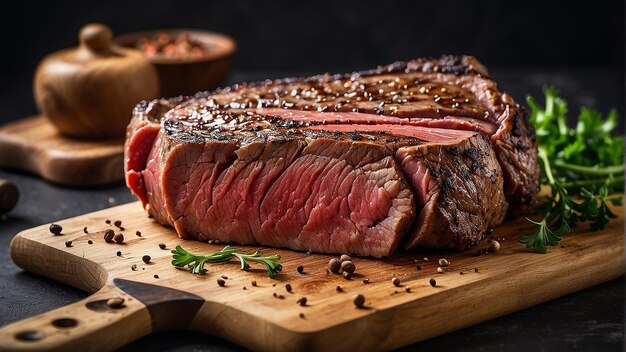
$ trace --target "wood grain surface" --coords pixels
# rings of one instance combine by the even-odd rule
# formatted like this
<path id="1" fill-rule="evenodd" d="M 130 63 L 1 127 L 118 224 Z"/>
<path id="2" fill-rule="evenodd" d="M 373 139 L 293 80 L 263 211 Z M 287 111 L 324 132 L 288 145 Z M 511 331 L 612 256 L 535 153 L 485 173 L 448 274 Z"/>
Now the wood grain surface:
<path id="1" fill-rule="evenodd" d="M 70 186 L 95 186 L 123 180 L 123 139 L 105 140 L 94 141 L 90 140 L 70 139 L 60 134 L 56 128 L 44 116 L 34 116 L 10 123 L 0 127 L 0 167 L 8 168 L 31 172 L 40 176 L 46 180 L 59 184 Z"/>
<path id="2" fill-rule="evenodd" d="M 170 265 L 172 248 L 179 244 L 189 251 L 204 252 L 219 250 L 224 246 L 180 240 L 172 229 L 165 228 L 148 218 L 137 202 L 57 222 L 64 228 L 61 236 L 53 236 L 45 225 L 24 231 L 16 236 L 11 245 L 11 255 L 16 264 L 25 269 L 91 292 L 96 294 L 69 306 L 0 328 L 0 350 L 81 349 L 114 349 L 151 332 L 169 328 L 192 329 L 215 335 L 254 350 L 386 350 L 433 337 L 532 306 L 540 303 L 624 275 L 623 216 L 611 223 L 603 232 L 589 233 L 582 227 L 564 237 L 561 246 L 551 248 L 547 255 L 532 254 L 516 241 L 518 233 L 530 230 L 524 221 L 509 222 L 495 229 L 493 236 L 501 245 L 499 252 L 477 255 L 477 250 L 487 248 L 486 242 L 464 253 L 424 251 L 405 253 L 383 260 L 353 258 L 358 270 L 351 280 L 326 272 L 326 265 L 331 256 L 260 247 L 264 254 L 280 254 L 284 270 L 274 279 L 270 279 L 261 267 L 254 265 L 250 271 L 241 271 L 235 261 L 207 266 L 208 274 L 197 276 Z M 104 243 L 103 234 L 109 227 L 125 234 L 124 244 Z M 126 298 L 123 308 L 110 308 L 103 302 L 114 297 Z M 359 293 L 366 297 L 365 308 L 354 307 L 353 296 Z M 439 258 L 445 258 L 451 263 L 442 274 L 437 272 Z M 124 231 L 104 222 L 121 220 Z M 220 287 L 215 281 L 225 275 L 226 286 Z M 66 325 L 68 320 L 77 324 L 73 327 L 59 327 L 59 321 Z M 401 280 L 399 288 L 390 283 L 394 276 Z M 301 297 L 307 297 L 306 307 L 296 304 Z M 152 258 L 148 265 L 141 260 L 145 254 Z M 257 247 L 239 247 L 246 252 L 253 252 Z M 304 265 L 304 275 L 297 272 L 297 265 Z M 438 282 L 434 288 L 428 283 L 432 277 Z M 291 293 L 284 288 L 288 282 L 293 288 Z M 284 295 L 284 299 L 274 297 L 274 293 Z M 166 244 L 166 250 L 159 248 L 160 243 Z M 339 284 L 344 292 L 335 291 Z"/>

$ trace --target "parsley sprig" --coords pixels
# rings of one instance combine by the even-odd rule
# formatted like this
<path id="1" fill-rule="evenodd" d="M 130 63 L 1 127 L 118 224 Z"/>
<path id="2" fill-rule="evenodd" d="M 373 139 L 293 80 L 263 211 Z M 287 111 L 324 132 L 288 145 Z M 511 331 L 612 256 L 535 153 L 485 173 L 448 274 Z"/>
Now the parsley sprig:
<path id="1" fill-rule="evenodd" d="M 238 253 L 234 248 L 228 245 L 219 251 L 202 254 L 196 254 L 188 252 L 178 244 L 175 249 L 171 251 L 173 255 L 173 259 L 171 264 L 177 267 L 183 267 L 187 266 L 190 272 L 194 274 L 203 274 L 208 271 L 204 268 L 206 263 L 225 262 L 230 260 L 234 257 L 240 261 L 240 266 L 241 270 L 246 270 L 250 268 L 249 262 L 257 262 L 265 265 L 268 272 L 269 277 L 273 278 L 276 274 L 282 270 L 282 265 L 277 262 L 282 258 L 278 255 L 267 256 L 263 257 L 259 251 L 249 254 Z"/>
<path id="2" fill-rule="evenodd" d="M 535 230 L 529 234 L 520 236 L 519 241 L 540 253 L 547 253 L 547 246 L 557 246 L 563 235 L 582 222 L 589 222 L 590 230 L 602 230 L 615 215 L 607 204 L 620 205 L 623 197 L 612 193 L 624 190 L 624 138 L 611 135 L 617 125 L 617 114 L 615 110 L 611 110 L 605 119 L 599 112 L 583 107 L 580 112 L 574 129 L 567 126 L 567 102 L 560 97 L 558 91 L 553 87 L 544 87 L 545 107 L 540 106 L 533 97 L 526 98 L 531 109 L 530 119 L 536 129 L 539 146 L 538 155 L 542 172 L 541 183 L 550 187 L 551 191 L 540 208 L 543 218 L 539 221 L 527 220 L 536 226 Z"/>

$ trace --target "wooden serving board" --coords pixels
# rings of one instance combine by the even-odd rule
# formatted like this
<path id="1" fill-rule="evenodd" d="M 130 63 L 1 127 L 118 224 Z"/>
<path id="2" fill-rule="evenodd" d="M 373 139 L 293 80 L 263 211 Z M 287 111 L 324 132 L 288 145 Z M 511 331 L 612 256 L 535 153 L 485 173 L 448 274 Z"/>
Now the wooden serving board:
<path id="1" fill-rule="evenodd" d="M 198 252 L 216 251 L 224 246 L 180 240 L 172 230 L 159 225 L 147 217 L 138 202 L 116 207 L 58 222 L 64 228 L 61 236 L 53 236 L 45 225 L 21 232 L 12 240 L 11 255 L 16 264 L 25 269 L 94 293 L 90 297 L 65 307 L 0 328 L 0 350 L 75 350 L 114 349 L 152 332 L 166 328 L 192 329 L 215 335 L 251 349 L 276 351 L 285 350 L 387 350 L 443 334 L 538 304 L 624 275 L 623 217 L 612 222 L 604 231 L 591 234 L 582 229 L 565 236 L 561 246 L 552 248 L 547 255 L 531 253 L 516 241 L 518 234 L 530 228 L 523 220 L 507 223 L 494 230 L 493 237 L 500 240 L 501 251 L 477 256 L 477 249 L 487 247 L 486 242 L 464 253 L 413 252 L 382 260 L 354 258 L 357 269 L 351 281 L 327 272 L 326 266 L 330 256 L 261 247 L 264 255 L 279 253 L 284 270 L 274 279 L 270 279 L 261 267 L 254 265 L 250 271 L 241 271 L 236 261 L 208 265 L 206 275 L 195 275 L 171 265 L 171 249 L 180 244 L 189 251 Z M 106 229 L 116 227 L 105 224 L 106 219 L 123 221 L 125 244 L 106 244 L 102 237 Z M 113 309 L 105 301 L 115 297 L 125 298 L 124 307 Z M 437 273 L 437 260 L 444 257 L 451 263 L 444 273 Z M 365 308 L 357 308 L 352 301 L 358 292 L 366 296 Z M 394 286 L 390 280 L 395 276 L 401 280 L 401 287 Z M 216 281 L 224 274 L 226 286 L 221 288 Z M 301 297 L 307 297 L 306 307 L 296 304 Z M 141 260 L 145 254 L 153 259 L 148 265 Z M 251 254 L 257 247 L 240 247 Z M 304 274 L 299 274 L 295 268 L 304 265 Z M 436 279 L 436 288 L 429 284 L 430 278 Z M 289 283 L 293 287 L 292 294 L 284 286 Z M 167 250 L 159 249 L 160 243 L 166 244 Z M 72 240 L 72 247 L 64 245 L 67 240 Z M 284 299 L 274 297 L 274 293 L 284 295 Z M 344 292 L 335 291 L 339 284 Z M 89 233 L 82 232 L 87 225 Z"/>
<path id="2" fill-rule="evenodd" d="M 89 186 L 100 185 L 123 180 L 123 139 L 96 141 L 72 139 L 62 136 L 45 116 L 34 116 L 10 123 L 0 127 L 0 167 L 10 168 L 34 173 L 51 182 L 69 186 Z"/>

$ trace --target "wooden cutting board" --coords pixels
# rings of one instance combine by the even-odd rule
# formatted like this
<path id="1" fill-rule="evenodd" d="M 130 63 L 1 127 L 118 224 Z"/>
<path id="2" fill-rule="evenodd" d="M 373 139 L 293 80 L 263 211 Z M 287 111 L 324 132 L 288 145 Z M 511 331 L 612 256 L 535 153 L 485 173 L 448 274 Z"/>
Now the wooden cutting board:
<path id="1" fill-rule="evenodd" d="M 493 237 L 500 240 L 501 250 L 496 253 L 477 255 L 477 249 L 487 247 L 486 242 L 464 253 L 413 252 L 382 260 L 355 258 L 356 273 L 351 280 L 326 272 L 326 264 L 332 256 L 263 248 L 264 255 L 279 253 L 284 270 L 273 280 L 258 266 L 243 272 L 235 261 L 208 265 L 206 275 L 195 275 L 170 265 L 170 250 L 179 244 L 193 252 L 217 251 L 224 246 L 180 240 L 172 230 L 160 226 L 146 216 L 139 203 L 131 203 L 57 222 L 64 227 L 62 236 L 53 236 L 44 225 L 18 233 L 11 245 L 11 255 L 16 264 L 25 269 L 94 293 L 86 299 L 48 313 L 8 325 L 0 329 L 0 350 L 34 350 L 43 349 L 72 350 L 115 349 L 156 330 L 172 328 L 197 330 L 226 339 L 250 349 L 278 351 L 283 350 L 388 350 L 466 327 L 541 303 L 624 275 L 623 217 L 614 221 L 603 232 L 589 233 L 582 228 L 566 236 L 559 247 L 550 248 L 550 253 L 542 255 L 529 252 L 516 239 L 519 233 L 530 229 L 523 220 L 507 223 L 494 230 Z M 106 229 L 115 227 L 105 223 L 106 219 L 123 221 L 125 244 L 106 244 L 102 237 Z M 105 301 L 115 297 L 125 298 L 124 306 L 111 309 Z M 365 307 L 360 309 L 353 304 L 353 297 L 359 293 L 365 296 Z M 438 259 L 444 257 L 450 262 L 444 273 L 437 273 Z M 224 274 L 226 286 L 221 288 L 216 281 Z M 296 303 L 302 296 L 308 299 L 305 307 Z M 401 280 L 398 288 L 390 282 L 394 276 Z M 252 254 L 256 247 L 240 247 L 244 251 Z M 143 255 L 152 256 L 149 265 L 142 261 Z M 304 275 L 297 272 L 297 265 L 304 265 Z M 436 279 L 436 287 L 430 287 L 430 278 Z M 292 292 L 287 292 L 285 284 L 292 285 Z M 65 241 L 72 241 L 72 247 L 66 247 Z M 159 248 L 160 243 L 167 244 L 165 250 Z M 335 291 L 341 285 L 343 292 Z M 89 233 L 82 232 L 86 225 Z"/>
<path id="2" fill-rule="evenodd" d="M 62 136 L 57 130 L 44 116 L 34 116 L 10 123 L 0 127 L 0 167 L 10 168 L 34 173 L 51 182 L 69 186 L 95 186 L 123 180 L 123 139 L 97 141 L 72 139 Z"/>

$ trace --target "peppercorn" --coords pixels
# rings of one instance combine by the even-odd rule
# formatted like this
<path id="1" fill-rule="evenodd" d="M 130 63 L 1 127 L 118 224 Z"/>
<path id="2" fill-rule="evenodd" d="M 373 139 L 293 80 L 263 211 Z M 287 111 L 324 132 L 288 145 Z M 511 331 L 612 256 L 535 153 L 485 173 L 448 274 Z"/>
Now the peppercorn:
<path id="1" fill-rule="evenodd" d="M 328 264 L 328 269 L 333 273 L 339 273 L 341 267 L 341 263 L 338 259 L 334 258 L 331 258 Z"/>
<path id="2" fill-rule="evenodd" d="M 90 245 L 94 243 L 93 242 L 92 240 L 88 240 L 88 242 L 86 242 Z"/>
<path id="3" fill-rule="evenodd" d="M 343 276 L 346 280 L 350 280 L 352 276 L 352 274 L 350 272 L 346 271 L 344 273 L 343 271 Z"/>
<path id="4" fill-rule="evenodd" d="M 417 270 L 421 270 L 422 269 L 421 265 L 417 265 L 416 268 Z"/>
<path id="5" fill-rule="evenodd" d="M 61 226 L 57 224 L 54 223 L 50 225 L 49 230 L 50 232 L 56 236 L 61 235 L 62 230 L 63 230 Z"/>
<path id="6" fill-rule="evenodd" d="M 66 241 L 65 244 L 66 247 L 72 247 L 72 241 Z"/>
<path id="7" fill-rule="evenodd" d="M 393 277 L 391 281 L 394 286 L 400 286 L 400 279 L 396 277 Z"/>
<path id="8" fill-rule="evenodd" d="M 351 261 L 351 257 L 349 255 L 343 254 L 340 257 L 340 261 L 343 262 L 347 261 Z"/>
<path id="9" fill-rule="evenodd" d="M 297 268 L 297 272 L 301 274 L 305 273 L 304 272 L 304 268 L 303 265 L 298 265 Z"/>
<path id="10" fill-rule="evenodd" d="M 405 292 L 410 293 L 411 292 L 411 288 L 410 287 L 406 287 L 405 290 Z"/>
<path id="11" fill-rule="evenodd" d="M 356 268 L 353 262 L 351 261 L 343 261 L 341 264 L 340 270 L 344 272 L 349 272 L 350 274 L 354 273 L 354 272 Z"/>
<path id="12" fill-rule="evenodd" d="M 121 226 L 122 222 L 119 220 L 117 220 L 114 222 L 114 226 L 119 227 Z"/>
<path id="13" fill-rule="evenodd" d="M 358 295 L 355 295 L 353 301 L 354 305 L 358 308 L 362 308 L 365 302 L 365 298 L 364 295 L 360 294 L 356 294 Z"/>
<path id="14" fill-rule="evenodd" d="M 251 285 L 255 287 L 257 286 L 257 282 L 258 281 L 254 280 L 252 282 L 251 280 Z"/>
<path id="15" fill-rule="evenodd" d="M 339 292 L 343 292 L 343 290 L 341 286 L 336 286 L 336 291 Z"/>
<path id="16" fill-rule="evenodd" d="M 107 302 L 106 301 L 108 307 L 117 309 L 122 307 L 125 300 L 123 299 L 125 298 L 117 297 L 113 297 L 115 298 L 108 299 Z"/>
<path id="17" fill-rule="evenodd" d="M 490 252 L 497 252 L 500 248 L 500 244 L 498 241 L 494 240 L 489 245 L 487 249 Z"/>
<path id="18" fill-rule="evenodd" d="M 115 233 L 113 240 L 118 244 L 122 244 L 124 241 L 124 237 L 122 233 L 117 233 L 116 235 Z"/>
<path id="19" fill-rule="evenodd" d="M 150 263 L 151 259 L 152 258 L 148 255 L 144 255 L 143 257 L 142 255 L 142 261 L 147 264 Z"/>
<path id="20" fill-rule="evenodd" d="M 362 280 L 362 283 L 365 284 L 369 284 L 369 279 L 366 278 Z"/>
<path id="21" fill-rule="evenodd" d="M 106 220 L 105 221 L 106 224 L 111 224 L 111 220 L 108 219 Z"/>
<path id="22" fill-rule="evenodd" d="M 122 256 L 122 255 L 121 251 L 117 251 L 116 255 L 120 257 Z"/>
<path id="23" fill-rule="evenodd" d="M 303 297 L 301 298 L 296 302 L 301 306 L 306 306 L 307 300 L 307 298 L 305 297 Z"/>
<path id="24" fill-rule="evenodd" d="M 158 279 L 160 277 L 158 276 L 160 275 L 156 274 L 155 273 L 154 278 Z"/>
<path id="25" fill-rule="evenodd" d="M 159 248 L 163 250 L 166 249 L 166 245 L 164 243 L 160 243 L 159 246 Z"/>
<path id="26" fill-rule="evenodd" d="M 217 284 L 222 287 L 226 286 L 225 285 L 225 280 L 221 278 L 217 279 Z"/>
<path id="27" fill-rule="evenodd" d="M 84 234 L 85 233 L 88 233 L 88 228 L 85 226 L 83 229 Z"/>
<path id="28" fill-rule="evenodd" d="M 474 268 L 475 273 L 478 273 L 479 271 L 479 269 L 478 268 Z"/>
<path id="29" fill-rule="evenodd" d="M 447 267 L 449 264 L 449 262 L 444 258 L 440 258 L 438 262 L 441 267 Z"/>
<path id="30" fill-rule="evenodd" d="M 429 281 L 430 285 L 433 287 L 435 287 L 437 284 L 435 279 L 433 278 L 432 277 Z"/>
<path id="31" fill-rule="evenodd" d="M 292 286 L 290 284 L 286 284 L 285 287 L 286 291 L 291 293 L 292 291 Z"/>
<path id="32" fill-rule="evenodd" d="M 299 313 L 299 317 L 302 319 L 306 318 L 305 317 L 305 314 L 303 313 Z"/>
<path id="33" fill-rule="evenodd" d="M 109 229 L 105 231 L 104 238 L 105 242 L 109 243 L 113 243 L 114 241 L 113 239 L 115 235 L 114 231 L 111 229 Z"/>
<path id="34" fill-rule="evenodd" d="M 136 233 L 136 237 L 137 236 L 141 237 L 141 232 L 140 231 L 136 231 L 135 235 Z"/>

